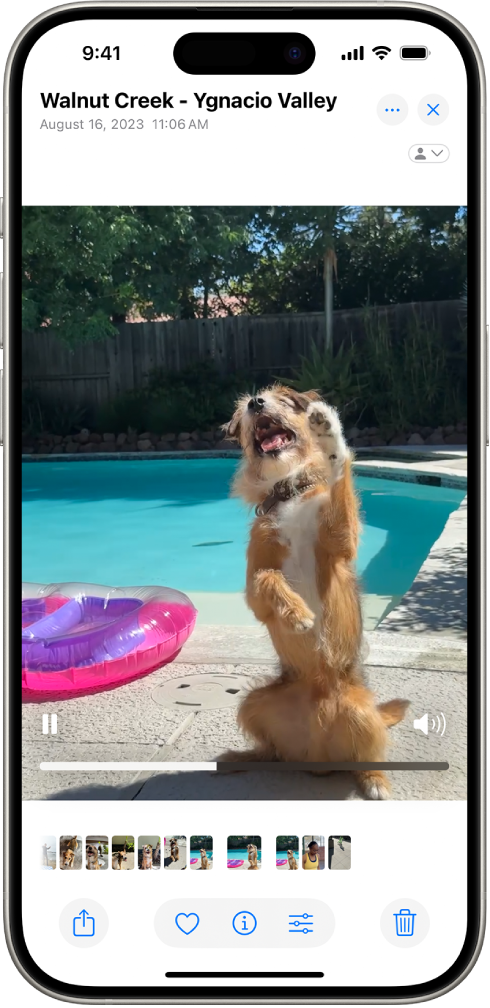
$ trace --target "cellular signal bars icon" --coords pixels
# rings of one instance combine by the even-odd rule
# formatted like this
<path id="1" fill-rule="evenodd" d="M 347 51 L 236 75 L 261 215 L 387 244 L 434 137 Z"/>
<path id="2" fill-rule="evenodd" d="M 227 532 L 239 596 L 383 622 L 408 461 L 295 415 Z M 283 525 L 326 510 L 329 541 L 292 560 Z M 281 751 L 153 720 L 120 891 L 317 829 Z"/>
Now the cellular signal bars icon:
<path id="1" fill-rule="evenodd" d="M 355 61 L 360 60 L 364 60 L 364 46 L 360 46 L 359 49 L 354 49 L 351 53 L 350 51 L 346 54 L 342 54 L 341 59 L 344 60 L 353 60 Z"/>

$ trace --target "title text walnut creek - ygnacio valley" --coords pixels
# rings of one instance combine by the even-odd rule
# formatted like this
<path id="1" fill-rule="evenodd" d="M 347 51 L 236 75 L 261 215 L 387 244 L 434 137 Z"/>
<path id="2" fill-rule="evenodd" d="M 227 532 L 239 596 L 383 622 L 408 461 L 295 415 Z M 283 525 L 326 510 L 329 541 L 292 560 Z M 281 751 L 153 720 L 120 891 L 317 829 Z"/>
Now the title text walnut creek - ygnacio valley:
<path id="1" fill-rule="evenodd" d="M 75 92 L 63 95 L 58 92 L 40 93 L 43 108 L 110 109 L 112 100 L 114 107 L 121 109 L 133 108 L 155 108 L 174 109 L 181 105 L 189 104 L 189 99 L 180 99 L 164 91 L 162 94 L 152 96 L 140 95 L 130 95 L 124 92 L 119 92 L 111 99 L 107 93 L 100 95 L 79 95 Z M 251 109 L 270 108 L 274 103 L 274 99 L 257 91 L 254 95 L 238 96 L 198 94 L 194 92 L 193 97 L 199 108 L 211 112 L 221 109 Z M 309 90 L 298 94 L 278 92 L 276 104 L 285 109 L 323 109 L 329 113 L 333 110 L 337 101 L 337 96 L 316 95 Z"/>

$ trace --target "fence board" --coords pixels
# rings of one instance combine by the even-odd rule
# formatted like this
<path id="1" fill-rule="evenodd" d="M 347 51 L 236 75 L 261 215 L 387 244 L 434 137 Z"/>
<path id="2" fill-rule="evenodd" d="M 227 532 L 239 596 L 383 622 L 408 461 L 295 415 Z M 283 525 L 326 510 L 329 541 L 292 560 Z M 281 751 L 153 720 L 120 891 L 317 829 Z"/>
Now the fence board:
<path id="1" fill-rule="evenodd" d="M 192 319 L 121 324 L 117 336 L 107 340 L 82 344 L 70 349 L 47 327 L 23 335 L 23 382 L 46 392 L 54 398 L 70 399 L 88 406 L 100 406 L 122 393 L 144 386 L 153 367 L 176 371 L 205 360 L 213 360 L 221 374 L 245 373 L 274 376 L 297 365 L 301 356 L 308 356 L 312 341 L 319 347 L 324 346 L 324 314 L 320 312 L 263 316 L 241 315 L 204 319 Z M 451 345 L 452 336 L 463 325 L 465 307 L 460 300 L 384 306 L 377 308 L 334 311 L 334 345 L 338 347 L 343 340 L 361 343 L 365 337 L 366 312 L 388 323 L 395 339 L 402 338 L 415 314 L 426 323 L 436 325 Z"/>

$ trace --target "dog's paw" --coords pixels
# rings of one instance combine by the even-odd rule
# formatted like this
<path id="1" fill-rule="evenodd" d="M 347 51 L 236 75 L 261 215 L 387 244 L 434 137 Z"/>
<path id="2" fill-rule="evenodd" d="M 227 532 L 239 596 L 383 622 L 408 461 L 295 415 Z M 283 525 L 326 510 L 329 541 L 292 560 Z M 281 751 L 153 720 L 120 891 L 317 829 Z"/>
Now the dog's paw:
<path id="1" fill-rule="evenodd" d="M 333 436 L 341 434 L 341 427 L 339 418 L 336 410 L 324 402 L 316 400 L 311 403 L 307 411 L 308 420 L 313 432 L 319 437 L 324 436 Z"/>
<path id="2" fill-rule="evenodd" d="M 356 775 L 358 779 L 359 786 L 365 798 L 369 800 L 386 800 L 390 798 L 390 787 L 386 776 L 381 772 L 361 772 Z"/>
<path id="3" fill-rule="evenodd" d="M 315 616 L 305 605 L 304 609 L 300 609 L 296 608 L 283 610 L 280 615 L 290 632 L 297 634 L 302 634 L 307 632 L 313 628 L 315 621 Z"/>
<path id="4" fill-rule="evenodd" d="M 313 436 L 318 439 L 323 452 L 330 462 L 334 479 L 338 479 L 342 473 L 344 463 L 348 455 L 348 448 L 344 439 L 341 424 L 337 411 L 326 403 L 315 401 L 309 407 L 307 413 L 309 423 Z"/>

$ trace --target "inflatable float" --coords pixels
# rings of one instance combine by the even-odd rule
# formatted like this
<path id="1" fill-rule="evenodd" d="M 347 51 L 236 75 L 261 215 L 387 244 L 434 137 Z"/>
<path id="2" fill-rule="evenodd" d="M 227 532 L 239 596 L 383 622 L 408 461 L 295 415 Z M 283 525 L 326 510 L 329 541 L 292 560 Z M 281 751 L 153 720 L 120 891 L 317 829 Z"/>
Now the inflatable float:
<path id="1" fill-rule="evenodd" d="M 282 859 L 280 860 L 276 860 L 276 867 L 279 867 L 284 865 L 287 864 L 287 859 Z"/>
<path id="2" fill-rule="evenodd" d="M 65 691 L 84 690 L 122 683 L 136 676 L 149 672 L 170 661 L 176 656 L 194 629 L 197 611 L 185 593 L 165 587 L 133 587 L 121 588 L 75 583 L 45 585 L 24 583 L 22 587 L 22 684 L 25 691 Z"/>
<path id="3" fill-rule="evenodd" d="M 233 859 L 227 861 L 227 867 L 230 868 L 235 868 L 239 867 L 244 864 L 244 860 L 239 860 Z"/>

